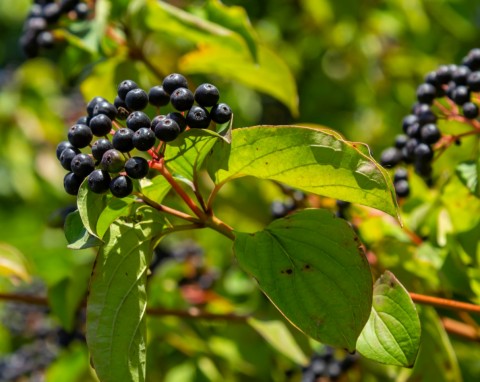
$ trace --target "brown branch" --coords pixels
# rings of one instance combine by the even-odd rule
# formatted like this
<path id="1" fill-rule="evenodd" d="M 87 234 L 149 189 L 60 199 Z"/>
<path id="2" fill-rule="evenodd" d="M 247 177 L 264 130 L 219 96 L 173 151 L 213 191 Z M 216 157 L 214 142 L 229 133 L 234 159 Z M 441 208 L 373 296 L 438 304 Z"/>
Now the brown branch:
<path id="1" fill-rule="evenodd" d="M 480 335 L 478 331 L 473 327 L 467 324 L 445 317 L 441 317 L 441 321 L 445 329 L 448 333 L 457 335 L 469 340 L 473 341 L 480 342 Z"/>
<path id="2" fill-rule="evenodd" d="M 420 304 L 429 305 L 446 309 L 453 310 L 457 310 L 470 312 L 480 314 L 480 306 L 468 303 L 460 302 L 455 300 L 451 300 L 447 299 L 430 296 L 418 294 L 410 292 L 409 294 L 413 301 Z"/>

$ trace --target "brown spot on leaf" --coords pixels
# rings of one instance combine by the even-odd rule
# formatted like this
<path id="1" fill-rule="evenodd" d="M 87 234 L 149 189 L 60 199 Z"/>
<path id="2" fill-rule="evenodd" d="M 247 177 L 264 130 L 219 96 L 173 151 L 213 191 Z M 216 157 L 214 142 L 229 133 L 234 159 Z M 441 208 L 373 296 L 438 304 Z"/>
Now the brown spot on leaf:
<path id="1" fill-rule="evenodd" d="M 309 264 L 305 264 L 303 268 L 304 271 L 308 271 L 312 269 L 312 268 Z"/>
<path id="2" fill-rule="evenodd" d="M 283 274 L 285 274 L 285 273 L 289 275 L 291 275 L 293 272 L 293 270 L 289 268 L 288 269 L 279 271 Z"/>

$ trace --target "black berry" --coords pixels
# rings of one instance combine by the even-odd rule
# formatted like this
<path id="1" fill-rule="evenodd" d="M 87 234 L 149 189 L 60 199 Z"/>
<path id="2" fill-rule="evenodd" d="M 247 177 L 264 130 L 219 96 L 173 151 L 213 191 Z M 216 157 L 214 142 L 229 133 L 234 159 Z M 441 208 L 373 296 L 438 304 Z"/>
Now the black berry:
<path id="1" fill-rule="evenodd" d="M 414 158 L 414 151 L 419 142 L 416 138 L 410 138 L 402 149 L 402 152 L 403 160 L 408 163 L 412 162 Z"/>
<path id="2" fill-rule="evenodd" d="M 93 171 L 88 177 L 88 185 L 91 191 L 98 193 L 103 193 L 109 190 L 110 182 L 111 182 L 111 178 L 108 172 L 104 171 L 98 169 Z"/>
<path id="3" fill-rule="evenodd" d="M 188 112 L 186 118 L 187 125 L 193 128 L 202 128 L 200 129 L 208 128 L 211 120 L 208 111 L 204 108 L 200 106 L 193 106 Z"/>
<path id="4" fill-rule="evenodd" d="M 409 126 L 408 127 L 406 133 L 408 137 L 412 138 L 416 138 L 419 137 L 421 127 L 419 123 L 415 123 Z"/>
<path id="5" fill-rule="evenodd" d="M 456 104 L 460 106 L 470 101 L 470 91 L 467 86 L 459 85 L 461 86 L 457 86 L 453 92 L 453 100 Z"/>
<path id="6" fill-rule="evenodd" d="M 131 151 L 134 147 L 132 138 L 133 140 L 134 131 L 128 128 L 122 128 L 117 130 L 113 136 L 112 141 L 113 147 L 121 152 L 127 152 Z"/>
<path id="7" fill-rule="evenodd" d="M 91 130 L 88 126 L 80 124 L 76 124 L 71 127 L 68 132 L 68 139 L 70 143 L 74 146 L 78 148 L 83 148 L 89 145 L 92 139 L 93 139 L 93 135 Z"/>
<path id="8" fill-rule="evenodd" d="M 154 86 L 149 90 L 148 97 L 150 104 L 154 106 L 159 107 L 167 105 L 170 101 L 170 95 L 164 90 L 162 86 Z"/>
<path id="9" fill-rule="evenodd" d="M 117 92 L 118 96 L 121 100 L 125 100 L 127 93 L 132 90 L 138 88 L 138 86 L 134 81 L 130 80 L 124 80 L 118 85 Z"/>
<path id="10" fill-rule="evenodd" d="M 180 133 L 180 128 L 177 123 L 173 120 L 169 118 L 164 119 L 160 120 L 156 123 L 155 128 L 155 135 L 160 141 L 168 142 L 172 141 L 177 138 Z"/>
<path id="11" fill-rule="evenodd" d="M 133 144 L 135 148 L 141 151 L 146 151 L 152 148 L 155 143 L 156 139 L 155 134 L 150 128 L 141 128 L 135 132 L 132 139 Z"/>
<path id="12" fill-rule="evenodd" d="M 67 193 L 71 195 L 77 195 L 84 178 L 77 175 L 72 172 L 69 173 L 64 176 L 64 188 Z"/>
<path id="13" fill-rule="evenodd" d="M 214 106 L 218 101 L 220 97 L 218 89 L 214 85 L 207 83 L 199 85 L 195 91 L 194 96 L 195 100 L 200 106 L 207 107 Z"/>
<path id="14" fill-rule="evenodd" d="M 52 49 L 55 44 L 55 40 L 53 34 L 49 31 L 43 31 L 38 34 L 36 41 L 39 47 L 46 49 Z"/>
<path id="15" fill-rule="evenodd" d="M 119 198 L 122 198 L 127 196 L 130 195 L 133 190 L 133 184 L 130 178 L 126 176 L 122 175 L 120 175 L 111 180 L 109 187 L 113 195 Z"/>
<path id="16" fill-rule="evenodd" d="M 60 161 L 60 157 L 63 151 L 68 148 L 78 153 L 80 153 L 80 151 L 68 141 L 62 141 L 57 145 L 56 152 L 56 156 Z"/>
<path id="17" fill-rule="evenodd" d="M 51 24 L 56 22 L 60 18 L 61 14 L 60 6 L 56 3 L 48 3 L 50 4 L 46 4 L 43 8 L 43 16 L 46 20 L 48 24 Z"/>
<path id="18" fill-rule="evenodd" d="M 88 115 L 91 117 L 93 116 L 95 106 L 99 103 L 102 102 L 107 102 L 107 100 L 105 98 L 97 96 L 98 97 L 95 97 L 88 103 L 86 108 L 87 110 Z"/>
<path id="19" fill-rule="evenodd" d="M 449 67 L 445 65 L 443 65 L 439 67 L 436 72 L 436 81 L 442 84 L 447 84 L 451 79 L 451 72 Z"/>
<path id="20" fill-rule="evenodd" d="M 181 87 L 186 88 L 188 88 L 188 82 L 186 78 L 182 75 L 177 73 L 173 73 L 165 77 L 162 84 L 163 88 L 168 94 L 172 94 L 175 90 Z"/>
<path id="21" fill-rule="evenodd" d="M 422 125 L 429 123 L 434 123 L 437 121 L 437 117 L 433 112 L 428 104 L 420 104 L 416 109 L 416 113 L 419 123 Z"/>
<path id="22" fill-rule="evenodd" d="M 402 159 L 402 154 L 400 150 L 394 147 L 391 147 L 384 150 L 381 155 L 380 162 L 382 166 L 387 168 L 396 166 Z"/>
<path id="23" fill-rule="evenodd" d="M 95 164 L 93 160 L 90 156 L 86 154 L 80 153 L 73 158 L 71 162 L 71 171 L 77 175 L 81 177 L 85 177 L 91 173 L 95 168 Z"/>
<path id="24" fill-rule="evenodd" d="M 109 150 L 113 149 L 113 146 L 110 140 L 103 138 L 101 138 L 93 143 L 92 148 L 92 153 L 93 157 L 97 160 L 101 160 L 103 156 L 103 154 Z"/>
<path id="25" fill-rule="evenodd" d="M 428 144 L 432 144 L 437 143 L 441 136 L 441 134 L 438 128 L 435 124 L 427 124 L 423 126 L 422 127 L 420 131 L 420 140 L 424 143 Z"/>
<path id="26" fill-rule="evenodd" d="M 134 110 L 143 110 L 148 104 L 148 96 L 146 92 L 142 89 L 138 88 L 131 90 L 126 94 L 125 99 L 126 104 L 129 109 Z"/>
<path id="27" fill-rule="evenodd" d="M 63 168 L 69 171 L 71 171 L 71 163 L 73 159 L 79 152 L 79 150 L 77 149 L 65 148 L 62 152 L 59 158 L 59 160 Z"/>
<path id="28" fill-rule="evenodd" d="M 420 160 L 423 161 L 430 161 L 433 157 L 433 151 L 430 146 L 424 143 L 420 143 L 415 147 L 414 152 L 415 158 Z"/>
<path id="29" fill-rule="evenodd" d="M 466 118 L 471 119 L 472 119 L 476 118 L 479 114 L 479 110 L 477 105 L 472 102 L 467 102 L 462 106 L 463 114 Z"/>
<path id="30" fill-rule="evenodd" d="M 122 108 L 127 109 L 127 106 L 124 100 L 122 99 L 117 95 L 114 100 L 114 105 L 117 109 L 117 112 L 119 108 Z"/>
<path id="31" fill-rule="evenodd" d="M 109 134 L 112 128 L 112 121 L 107 115 L 103 114 L 99 114 L 95 116 L 90 120 L 89 126 L 93 134 L 94 135 L 99 137 L 102 136 Z"/>
<path id="32" fill-rule="evenodd" d="M 151 125 L 151 121 L 147 114 L 144 113 L 140 111 L 133 111 L 128 117 L 126 121 L 127 127 L 132 130 L 135 131 L 139 130 L 140 128 L 147 127 L 149 128 Z"/>
<path id="33" fill-rule="evenodd" d="M 211 109 L 210 116 L 213 121 L 219 124 L 225 123 L 229 121 L 231 119 L 232 113 L 231 109 L 228 105 L 224 103 L 221 103 L 216 105 Z"/>
<path id="34" fill-rule="evenodd" d="M 425 83 L 420 85 L 417 89 L 417 98 L 420 103 L 430 104 L 432 103 L 434 99 L 436 94 L 436 90 L 434 86 L 428 83 Z"/>
<path id="35" fill-rule="evenodd" d="M 402 149 L 405 145 L 409 138 L 407 135 L 400 134 L 395 137 L 395 147 L 399 149 Z"/>
<path id="36" fill-rule="evenodd" d="M 452 77 L 453 83 L 454 81 L 456 85 L 465 85 L 467 84 L 467 80 L 471 72 L 471 71 L 468 67 L 464 66 L 460 66 L 452 73 Z"/>
<path id="37" fill-rule="evenodd" d="M 112 120 L 116 119 L 117 113 L 117 108 L 112 104 L 107 101 L 101 101 L 96 104 L 93 110 L 93 116 L 103 114 L 105 115 Z"/>
<path id="38" fill-rule="evenodd" d="M 176 110 L 181 111 L 185 111 L 191 108 L 194 102 L 194 95 L 189 89 L 181 87 L 182 88 L 178 88 L 171 93 L 170 100 L 172 105 Z"/>
<path id="39" fill-rule="evenodd" d="M 89 12 L 89 8 L 87 4 L 85 3 L 80 3 L 76 5 L 74 11 L 77 17 L 77 19 L 81 20 L 85 20 L 88 16 Z"/>
<path id="40" fill-rule="evenodd" d="M 409 126 L 413 124 L 418 122 L 418 117 L 415 115 L 411 114 L 404 117 L 402 123 L 402 128 L 405 133 L 406 133 Z"/>
<path id="41" fill-rule="evenodd" d="M 394 182 L 397 182 L 401 180 L 408 180 L 408 173 L 406 169 L 404 168 L 399 168 L 395 170 L 394 177 Z"/>
<path id="42" fill-rule="evenodd" d="M 469 87 L 472 92 L 476 92 L 480 91 L 480 71 L 475 71 L 470 74 L 468 78 L 467 83 Z"/>
<path id="43" fill-rule="evenodd" d="M 125 170 L 128 176 L 134 179 L 141 179 L 145 177 L 149 172 L 149 168 L 148 161 L 141 157 L 132 157 L 126 161 L 125 166 Z"/>
<path id="44" fill-rule="evenodd" d="M 179 126 L 182 133 L 186 128 L 187 126 L 187 123 L 185 117 L 180 113 L 176 112 L 172 112 L 168 114 L 167 115 L 166 117 L 171 119 L 175 121 Z"/>
<path id="45" fill-rule="evenodd" d="M 116 173 L 120 171 L 124 168 L 125 159 L 120 151 L 114 149 L 110 149 L 103 154 L 100 165 L 103 170 L 112 173 Z"/>

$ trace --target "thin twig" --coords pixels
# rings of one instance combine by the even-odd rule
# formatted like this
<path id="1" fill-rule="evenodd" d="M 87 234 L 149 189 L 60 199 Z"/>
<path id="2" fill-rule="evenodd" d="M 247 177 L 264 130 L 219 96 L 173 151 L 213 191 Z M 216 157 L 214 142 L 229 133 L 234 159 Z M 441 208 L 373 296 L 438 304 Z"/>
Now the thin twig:
<path id="1" fill-rule="evenodd" d="M 442 317 L 441 320 L 443 325 L 445 329 L 448 333 L 457 335 L 469 340 L 473 341 L 480 342 L 480 336 L 478 331 L 473 327 L 469 325 L 462 322 L 451 319 L 452 318 Z"/>
<path id="2" fill-rule="evenodd" d="M 434 306 L 446 309 L 453 310 L 457 310 L 470 312 L 480 314 L 480 306 L 468 303 L 447 299 L 436 297 L 418 294 L 410 292 L 410 296 L 414 302 L 421 304 Z"/>

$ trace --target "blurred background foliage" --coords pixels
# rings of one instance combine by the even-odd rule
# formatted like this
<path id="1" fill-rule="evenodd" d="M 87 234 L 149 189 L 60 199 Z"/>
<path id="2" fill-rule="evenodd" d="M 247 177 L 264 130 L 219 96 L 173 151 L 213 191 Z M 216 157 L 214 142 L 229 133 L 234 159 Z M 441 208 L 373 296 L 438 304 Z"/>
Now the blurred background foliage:
<path id="1" fill-rule="evenodd" d="M 480 39 L 480 3 L 474 1 L 422 0 L 362 1 L 346 0 L 222 1 L 226 6 L 235 6 L 232 19 L 221 19 L 202 1 L 170 1 L 173 6 L 232 29 L 244 37 L 246 44 L 225 37 L 230 50 L 222 50 L 222 39 L 213 40 L 184 19 L 159 12 L 151 0 L 135 11 L 136 2 L 98 0 L 93 18 L 69 25 L 62 21 L 54 34 L 58 42 L 52 50 L 42 52 L 38 57 L 26 59 L 19 45 L 23 24 L 32 4 L 30 0 L 0 1 L 0 257 L 14 260 L 15 266 L 0 267 L 0 291 L 23 293 L 24 284 L 34 278 L 42 285 L 33 291 L 34 295 L 44 294 L 50 304 L 50 329 L 42 336 L 60 338 L 67 334 L 72 337 L 45 366 L 47 381 L 80 381 L 95 380 L 89 369 L 86 347 L 82 341 L 78 304 L 84 297 L 94 252 L 68 250 L 61 228 L 63 219 L 75 201 L 62 191 L 63 172 L 54 155 L 56 144 L 64 139 L 68 127 L 84 114 L 85 102 L 97 94 L 112 100 L 119 82 L 130 77 L 145 88 L 160 83 L 164 75 L 176 71 L 188 74 L 194 85 L 209 80 L 218 86 L 224 99 L 235 112 L 234 127 L 259 124 L 318 123 L 339 131 L 349 139 L 368 143 L 376 157 L 401 131 L 401 120 L 415 100 L 415 89 L 426 73 L 442 64 L 457 63 Z M 293 354 L 284 355 L 244 322 L 190 320 L 172 316 L 150 318 L 148 375 L 150 381 L 301 380 L 301 367 Z M 230 243 L 213 232 L 202 231 L 191 234 L 179 234 L 166 241 L 157 255 L 159 265 L 150 279 L 150 306 L 174 309 L 202 308 L 220 314 L 255 312 L 256 316 L 284 321 L 232 261 Z M 254 231 L 271 221 L 270 205 L 273 200 L 285 198 L 284 190 L 269 182 L 246 180 L 228 185 L 218 199 L 220 213 L 238 229 Z M 418 268 L 418 262 L 397 258 L 414 250 L 402 241 L 402 233 L 382 226 L 382 222 L 373 219 L 360 228 L 366 242 L 380 252 L 388 250 L 383 259 L 408 287 L 419 287 L 425 291 L 437 290 L 441 281 L 436 275 L 440 265 L 430 261 L 425 268 Z M 480 373 L 478 363 L 480 348 L 454 341 L 464 380 L 478 380 Z M 362 361 L 362 368 L 352 368 L 345 380 L 396 380 L 400 370 Z M 5 328 L 0 326 L 0 351 L 6 357 L 28 341 L 9 331 L 10 314 L 21 306 L 4 304 L 1 313 Z M 434 196 L 418 180 L 409 211 L 422 203 L 437 208 L 436 216 L 442 212 Z M 479 295 L 478 284 L 458 286 L 459 279 L 468 284 L 461 270 L 463 277 L 448 275 L 460 295 Z M 296 330 L 287 331 L 299 341 L 302 351 L 310 358 L 313 348 L 321 352 L 320 345 L 309 343 Z M 422 247 L 422 259 L 446 256 L 438 247 Z M 478 230 L 476 217 L 453 221 L 464 229 Z M 459 188 L 453 184 L 442 197 L 446 206 L 457 197 Z M 445 373 L 441 380 L 456 380 L 458 373 Z M 428 329 L 434 342 L 436 327 Z M 132 17 L 123 17 L 129 5 Z M 231 66 L 237 59 L 244 63 L 238 67 Z M 466 254 L 458 252 L 452 263 Z M 44 378 L 33 373 L 30 380 Z M 465 249 L 476 243 L 466 242 Z"/>

